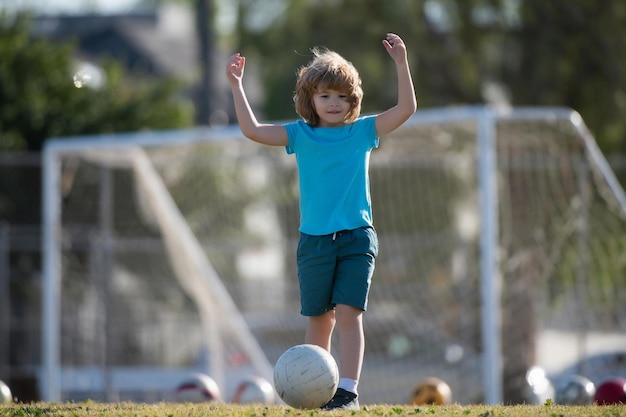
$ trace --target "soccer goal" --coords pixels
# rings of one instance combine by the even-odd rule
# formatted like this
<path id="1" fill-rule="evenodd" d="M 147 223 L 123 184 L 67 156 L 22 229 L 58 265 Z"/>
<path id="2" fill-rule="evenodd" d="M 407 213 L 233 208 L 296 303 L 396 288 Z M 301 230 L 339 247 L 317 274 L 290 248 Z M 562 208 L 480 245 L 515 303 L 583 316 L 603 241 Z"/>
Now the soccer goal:
<path id="1" fill-rule="evenodd" d="M 408 403 L 412 388 L 427 377 L 438 377 L 450 384 L 454 402 L 529 402 L 526 371 L 537 364 L 556 376 L 599 352 L 597 340 L 610 340 L 618 346 L 626 330 L 625 307 L 626 195 L 578 113 L 565 108 L 525 108 L 455 107 L 419 111 L 401 128 L 381 141 L 371 158 L 370 177 L 375 226 L 379 234 L 380 248 L 365 325 L 366 355 L 359 391 L 364 403 Z M 272 380 L 273 364 L 287 348 L 304 342 L 306 320 L 300 316 L 295 259 L 299 220 L 296 160 L 281 148 L 266 147 L 244 139 L 236 126 L 187 130 L 51 139 L 44 148 L 43 197 L 42 363 L 40 385 L 43 400 L 163 401 L 172 399 L 176 384 L 191 372 L 205 372 L 218 382 L 224 400 L 228 402 L 239 380 L 252 374 Z M 553 347 L 554 334 L 577 343 Z"/>

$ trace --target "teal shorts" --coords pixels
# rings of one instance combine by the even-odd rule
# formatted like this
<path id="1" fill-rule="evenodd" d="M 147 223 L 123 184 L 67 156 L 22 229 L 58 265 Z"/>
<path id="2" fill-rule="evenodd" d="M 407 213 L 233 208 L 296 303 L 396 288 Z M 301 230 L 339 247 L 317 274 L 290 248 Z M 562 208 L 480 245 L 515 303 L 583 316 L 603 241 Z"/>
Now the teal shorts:
<path id="1" fill-rule="evenodd" d="M 297 260 L 301 305 L 301 314 L 305 316 L 316 316 L 321 315 L 335 308 L 337 304 L 349 305 L 365 311 L 367 307 L 368 296 L 378 250 L 378 239 L 374 227 L 363 227 L 352 230 L 346 230 L 327 235 L 317 236 L 301 233 L 297 253 Z"/>

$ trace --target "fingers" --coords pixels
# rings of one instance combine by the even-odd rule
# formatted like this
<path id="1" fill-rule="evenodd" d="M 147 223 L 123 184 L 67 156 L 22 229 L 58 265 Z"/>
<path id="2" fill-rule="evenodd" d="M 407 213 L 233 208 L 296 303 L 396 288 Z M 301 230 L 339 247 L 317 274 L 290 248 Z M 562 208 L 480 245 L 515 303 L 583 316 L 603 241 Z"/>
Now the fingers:
<path id="1" fill-rule="evenodd" d="M 245 58 L 238 53 L 231 56 L 227 64 L 226 69 L 228 75 L 230 76 L 241 77 L 245 64 Z"/>
<path id="2" fill-rule="evenodd" d="M 386 36 L 385 40 L 383 42 L 387 44 L 391 47 L 393 47 L 397 45 L 403 45 L 403 42 L 401 38 L 397 35 L 393 33 L 387 33 Z"/>
<path id="3" fill-rule="evenodd" d="M 406 47 L 402 39 L 397 35 L 393 33 L 387 33 L 385 38 L 382 42 L 384 47 L 391 58 L 398 64 L 400 64 L 406 61 L 407 52 Z"/>
<path id="4" fill-rule="evenodd" d="M 234 69 L 234 68 L 242 66 L 245 62 L 245 58 L 238 53 L 236 53 L 231 56 L 228 63 L 228 67 Z"/>

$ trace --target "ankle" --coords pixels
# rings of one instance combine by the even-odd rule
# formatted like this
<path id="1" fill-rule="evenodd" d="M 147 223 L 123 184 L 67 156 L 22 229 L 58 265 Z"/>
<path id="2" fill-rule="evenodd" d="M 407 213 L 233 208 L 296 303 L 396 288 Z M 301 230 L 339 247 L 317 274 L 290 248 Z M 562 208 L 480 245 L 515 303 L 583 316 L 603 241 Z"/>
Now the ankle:
<path id="1" fill-rule="evenodd" d="M 358 394 L 358 381 L 353 379 L 347 378 L 340 378 L 338 388 L 341 388 L 354 394 Z"/>

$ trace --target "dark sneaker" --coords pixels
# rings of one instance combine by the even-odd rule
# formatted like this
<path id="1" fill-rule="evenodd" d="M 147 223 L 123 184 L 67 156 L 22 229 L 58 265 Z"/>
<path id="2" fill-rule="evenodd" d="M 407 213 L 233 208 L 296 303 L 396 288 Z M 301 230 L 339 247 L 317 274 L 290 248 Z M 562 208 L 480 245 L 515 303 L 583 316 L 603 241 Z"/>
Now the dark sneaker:
<path id="1" fill-rule="evenodd" d="M 325 405 L 321 408 L 324 410 L 342 409 L 349 410 L 358 410 L 360 409 L 358 400 L 357 395 L 342 388 L 338 388 L 335 394 L 331 400 Z"/>

